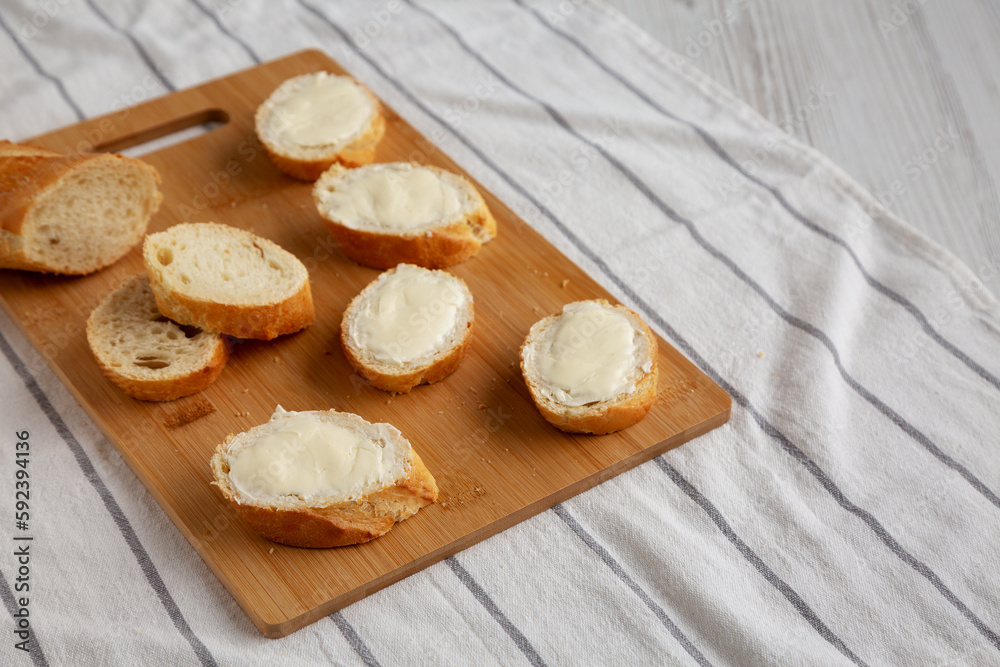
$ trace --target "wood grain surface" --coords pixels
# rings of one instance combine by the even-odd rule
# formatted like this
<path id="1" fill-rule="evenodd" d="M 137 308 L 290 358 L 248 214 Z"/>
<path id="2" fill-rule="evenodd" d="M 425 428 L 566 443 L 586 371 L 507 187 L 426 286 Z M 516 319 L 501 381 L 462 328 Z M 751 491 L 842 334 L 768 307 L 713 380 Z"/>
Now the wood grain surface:
<path id="1" fill-rule="evenodd" d="M 893 212 L 960 257 L 996 296 L 1000 296 L 1000 127 L 995 119 L 1000 103 L 1000 2 L 972 0 L 793 0 L 607 0 L 668 48 L 690 59 L 693 64 L 786 131 L 830 157 Z M 810 96 L 820 89 L 826 101 L 817 109 L 807 109 Z"/>
<path id="2" fill-rule="evenodd" d="M 217 221 L 248 229 L 275 241 L 301 258 L 310 271 L 318 321 L 305 331 L 268 342 L 239 342 L 219 380 L 203 393 L 164 404 L 132 400 L 103 378 L 87 347 L 84 334 L 85 318 L 104 295 L 143 268 L 138 248 L 109 269 L 79 279 L 6 271 L 0 284 L 0 301 L 260 630 L 267 636 L 280 637 L 715 427 L 729 419 L 730 397 L 667 343 L 660 340 L 659 402 L 642 422 L 620 433 L 600 437 L 570 436 L 551 428 L 534 408 L 519 373 L 518 348 L 532 323 L 573 300 L 610 296 L 488 192 L 483 193 L 499 224 L 499 236 L 477 256 L 451 270 L 468 283 L 476 301 L 474 347 L 457 372 L 442 382 L 395 397 L 375 389 L 352 373 L 336 342 L 343 308 L 379 272 L 353 264 L 342 255 L 313 207 L 309 185 L 289 179 L 274 169 L 254 137 L 252 115 L 259 103 L 286 77 L 317 70 L 343 71 L 321 52 L 308 51 L 32 140 L 61 151 L 118 148 L 193 124 L 224 123 L 217 129 L 144 156 L 163 175 L 164 204 L 150 224 L 153 232 L 182 221 Z M 209 457 L 224 437 L 266 421 L 278 403 L 290 410 L 335 408 L 396 425 L 411 441 L 441 486 L 441 500 L 371 543 L 338 549 L 308 550 L 269 543 L 251 532 L 210 483 Z M 462 171 L 389 109 L 386 134 L 376 161 L 407 159 Z"/>

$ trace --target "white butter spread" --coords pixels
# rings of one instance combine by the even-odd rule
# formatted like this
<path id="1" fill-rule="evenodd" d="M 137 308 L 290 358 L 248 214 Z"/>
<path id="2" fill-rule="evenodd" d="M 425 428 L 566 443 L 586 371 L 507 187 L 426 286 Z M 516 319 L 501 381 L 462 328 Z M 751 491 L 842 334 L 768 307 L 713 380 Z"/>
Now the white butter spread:
<path id="1" fill-rule="evenodd" d="M 306 501 L 336 496 L 348 499 L 362 494 L 368 489 L 393 483 L 398 471 L 392 469 L 399 464 L 386 458 L 384 443 L 357 431 L 319 419 L 316 412 L 286 412 L 279 407 L 271 421 L 276 427 L 231 458 L 229 478 L 237 491 L 253 500 L 272 498 L 280 496 L 296 496 Z"/>
<path id="2" fill-rule="evenodd" d="M 530 351 L 530 362 L 547 384 L 546 388 L 554 400 L 567 406 L 581 406 L 635 391 L 637 379 L 651 368 L 651 362 L 643 334 L 621 313 L 591 300 L 567 305 L 554 325 L 549 326 L 536 342 L 535 349 Z"/>
<path id="3" fill-rule="evenodd" d="M 443 223 L 456 219 L 462 212 L 466 198 L 454 182 L 429 169 L 405 163 L 389 163 L 368 166 L 345 172 L 333 187 L 328 186 L 319 191 L 320 200 L 331 218 L 352 228 L 373 226 L 395 231 L 404 231 L 423 226 Z"/>
<path id="4" fill-rule="evenodd" d="M 274 127 L 289 142 L 306 147 L 317 147 L 335 145 L 351 139 L 365 128 L 375 110 L 373 100 L 350 78 L 319 72 L 299 86 L 276 104 L 272 112 Z"/>
<path id="5" fill-rule="evenodd" d="M 400 264 L 392 271 L 383 273 L 371 287 L 371 292 L 363 302 L 356 317 L 351 320 L 348 332 L 349 340 L 354 347 L 369 350 L 378 361 L 390 363 L 409 363 L 428 360 L 458 333 L 456 326 L 470 296 L 459 280 L 444 272 L 430 270 L 407 264 Z"/>

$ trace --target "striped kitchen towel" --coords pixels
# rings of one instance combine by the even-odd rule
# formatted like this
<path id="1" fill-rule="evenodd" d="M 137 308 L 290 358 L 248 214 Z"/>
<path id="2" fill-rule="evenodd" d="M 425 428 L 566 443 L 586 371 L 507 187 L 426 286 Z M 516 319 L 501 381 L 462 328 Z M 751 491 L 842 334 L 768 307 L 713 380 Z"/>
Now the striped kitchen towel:
<path id="1" fill-rule="evenodd" d="M 1000 664 L 1000 456 L 1000 319 L 997 303 L 967 267 L 895 218 L 826 158 L 796 142 L 599 2 L 511 0 L 488 2 L 264 0 L 7 0 L 0 7 L 0 136 L 18 140 L 309 47 L 325 50 L 731 393 L 734 411 L 728 424 L 285 638 L 263 638 L 6 315 L 0 313 L 0 446 L 6 463 L 0 467 L 0 597 L 6 610 L 0 656 L 4 665 L 649 664 L 750 665 Z M 33 532 L 27 578 L 14 548 L 15 442 L 27 430 L 33 458 Z M 30 617 L 30 652 L 19 650 L 16 631 Z"/>

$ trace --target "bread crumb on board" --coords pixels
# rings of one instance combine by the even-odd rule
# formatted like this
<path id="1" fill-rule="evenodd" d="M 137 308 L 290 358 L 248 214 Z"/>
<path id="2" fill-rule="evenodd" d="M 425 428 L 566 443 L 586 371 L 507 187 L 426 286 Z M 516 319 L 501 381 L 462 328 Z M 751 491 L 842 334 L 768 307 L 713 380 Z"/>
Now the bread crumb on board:
<path id="1" fill-rule="evenodd" d="M 172 430 L 186 425 L 215 412 L 215 408 L 209 403 L 200 398 L 195 403 L 182 406 L 178 411 L 166 417 L 163 423 L 168 430 Z"/>
<path id="2" fill-rule="evenodd" d="M 565 279 L 560 282 L 562 289 L 566 289 L 570 283 L 570 279 Z"/>

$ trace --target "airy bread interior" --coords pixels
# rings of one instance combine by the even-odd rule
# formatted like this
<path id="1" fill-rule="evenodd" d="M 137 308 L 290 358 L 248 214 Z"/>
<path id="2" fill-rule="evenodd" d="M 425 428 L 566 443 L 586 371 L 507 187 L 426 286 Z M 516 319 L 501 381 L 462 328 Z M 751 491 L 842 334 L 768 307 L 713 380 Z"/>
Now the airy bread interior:
<path id="1" fill-rule="evenodd" d="M 92 312 L 87 323 L 87 340 L 104 373 L 130 395 L 146 400 L 169 400 L 198 391 L 215 379 L 228 357 L 226 342 L 221 336 L 179 325 L 160 314 L 145 273 L 130 279 L 108 295 Z"/>
<path id="2" fill-rule="evenodd" d="M 153 280 L 164 288 L 180 292 L 191 298 L 224 304 L 252 305 L 278 302 L 296 293 L 308 278 L 307 270 L 297 258 L 272 242 L 231 226 L 214 223 L 181 223 L 163 232 L 148 235 L 144 252 Z"/>

